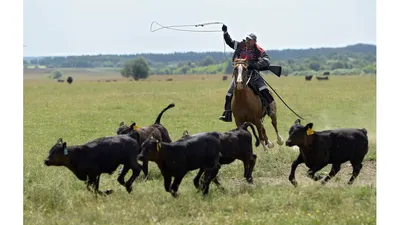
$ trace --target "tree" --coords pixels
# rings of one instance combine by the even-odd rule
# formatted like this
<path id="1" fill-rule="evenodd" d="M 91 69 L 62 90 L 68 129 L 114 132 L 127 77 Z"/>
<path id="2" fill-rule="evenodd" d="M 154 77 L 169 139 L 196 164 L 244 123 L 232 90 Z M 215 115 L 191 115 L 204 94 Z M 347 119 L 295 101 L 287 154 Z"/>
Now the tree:
<path id="1" fill-rule="evenodd" d="M 317 62 L 316 61 L 312 61 L 309 65 L 309 67 L 311 70 L 318 71 L 320 68 L 320 64 Z"/>
<path id="2" fill-rule="evenodd" d="M 190 67 L 186 65 L 181 68 L 181 72 L 185 75 L 187 74 L 187 72 L 190 68 Z"/>
<path id="3" fill-rule="evenodd" d="M 57 79 L 62 77 L 63 75 L 61 71 L 57 70 L 53 72 L 52 77 L 53 79 Z"/>
<path id="4" fill-rule="evenodd" d="M 125 77 L 129 77 L 130 76 L 134 78 L 134 80 L 144 79 L 148 77 L 150 69 L 147 63 L 143 57 L 139 57 L 134 60 L 130 60 L 125 62 L 124 67 L 121 71 L 121 75 Z"/>
<path id="5" fill-rule="evenodd" d="M 214 64 L 214 59 L 210 56 L 208 56 L 204 58 L 205 59 L 201 61 L 200 64 L 202 66 L 208 66 Z"/>

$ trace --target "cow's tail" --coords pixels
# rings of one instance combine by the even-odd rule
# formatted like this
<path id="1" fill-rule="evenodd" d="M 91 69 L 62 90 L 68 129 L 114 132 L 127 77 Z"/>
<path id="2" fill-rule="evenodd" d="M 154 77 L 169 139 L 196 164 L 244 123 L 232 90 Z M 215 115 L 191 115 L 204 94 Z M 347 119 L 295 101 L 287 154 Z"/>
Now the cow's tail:
<path id="1" fill-rule="evenodd" d="M 255 125 L 250 122 L 246 122 L 240 126 L 242 127 L 240 128 L 247 130 L 247 126 L 248 127 L 250 126 L 254 136 L 255 136 L 256 140 L 256 143 L 255 144 L 257 148 L 260 144 L 260 142 L 259 137 L 258 137 L 254 127 Z"/>
<path id="2" fill-rule="evenodd" d="M 170 104 L 160 112 L 157 118 L 154 123 L 155 124 L 160 124 L 160 121 L 162 116 L 164 112 L 171 108 L 175 107 L 175 105 L 176 104 L 172 103 Z"/>

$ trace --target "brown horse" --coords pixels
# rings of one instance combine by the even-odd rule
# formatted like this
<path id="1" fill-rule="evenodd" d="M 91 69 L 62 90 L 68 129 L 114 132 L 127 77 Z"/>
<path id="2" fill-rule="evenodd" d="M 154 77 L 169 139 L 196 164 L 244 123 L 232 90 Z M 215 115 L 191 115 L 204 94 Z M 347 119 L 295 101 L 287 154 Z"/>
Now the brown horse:
<path id="1" fill-rule="evenodd" d="M 244 122 L 250 122 L 254 124 L 257 128 L 259 135 L 260 141 L 265 151 L 267 150 L 267 146 L 272 149 L 275 145 L 270 141 L 269 141 L 262 121 L 264 113 L 266 112 L 266 108 L 262 106 L 261 98 L 255 94 L 248 85 L 251 77 L 247 71 L 247 64 L 246 59 L 242 59 L 236 58 L 234 61 L 234 68 L 233 72 L 234 82 L 234 92 L 232 102 L 232 112 L 234 116 L 236 125 L 237 127 L 241 126 Z M 268 116 L 271 118 L 271 122 L 276 132 L 277 138 L 277 143 L 281 146 L 284 142 L 278 131 L 277 124 L 277 110 L 275 101 L 272 101 L 270 104 L 272 114 Z"/>

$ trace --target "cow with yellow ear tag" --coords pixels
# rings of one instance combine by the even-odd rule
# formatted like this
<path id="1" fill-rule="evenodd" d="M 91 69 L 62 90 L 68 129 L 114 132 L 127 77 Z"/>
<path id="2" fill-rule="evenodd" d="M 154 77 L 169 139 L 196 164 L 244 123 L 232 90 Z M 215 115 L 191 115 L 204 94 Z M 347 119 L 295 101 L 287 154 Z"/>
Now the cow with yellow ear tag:
<path id="1" fill-rule="evenodd" d="M 316 131 L 313 130 L 313 123 L 309 123 L 304 126 L 301 124 L 298 118 L 289 130 L 289 136 L 285 144 L 290 147 L 294 146 L 298 146 L 300 152 L 296 160 L 292 162 L 291 171 L 289 178 L 290 182 L 296 187 L 298 182 L 295 179 L 295 171 L 298 165 L 304 162 L 309 169 L 306 175 L 316 181 L 323 178 L 315 173 L 331 163 L 332 167 L 328 175 L 322 182 L 323 185 L 336 175 L 340 170 L 341 164 L 347 161 L 350 161 L 353 168 L 353 172 L 348 184 L 352 184 L 360 172 L 363 160 L 368 151 L 368 143 L 367 130 L 364 128 L 340 128 L 328 130 Z"/>

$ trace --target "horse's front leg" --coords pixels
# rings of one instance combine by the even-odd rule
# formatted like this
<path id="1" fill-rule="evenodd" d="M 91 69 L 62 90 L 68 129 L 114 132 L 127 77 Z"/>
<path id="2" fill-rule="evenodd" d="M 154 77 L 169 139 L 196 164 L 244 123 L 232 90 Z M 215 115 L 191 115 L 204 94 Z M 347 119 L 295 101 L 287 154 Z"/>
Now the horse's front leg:
<path id="1" fill-rule="evenodd" d="M 264 127 L 261 121 L 262 120 L 258 120 L 254 122 L 254 124 L 257 128 L 259 136 L 260 142 L 262 144 L 264 151 L 267 151 L 267 147 L 269 148 L 273 148 L 274 146 L 274 144 L 268 140 L 268 138 Z"/>

